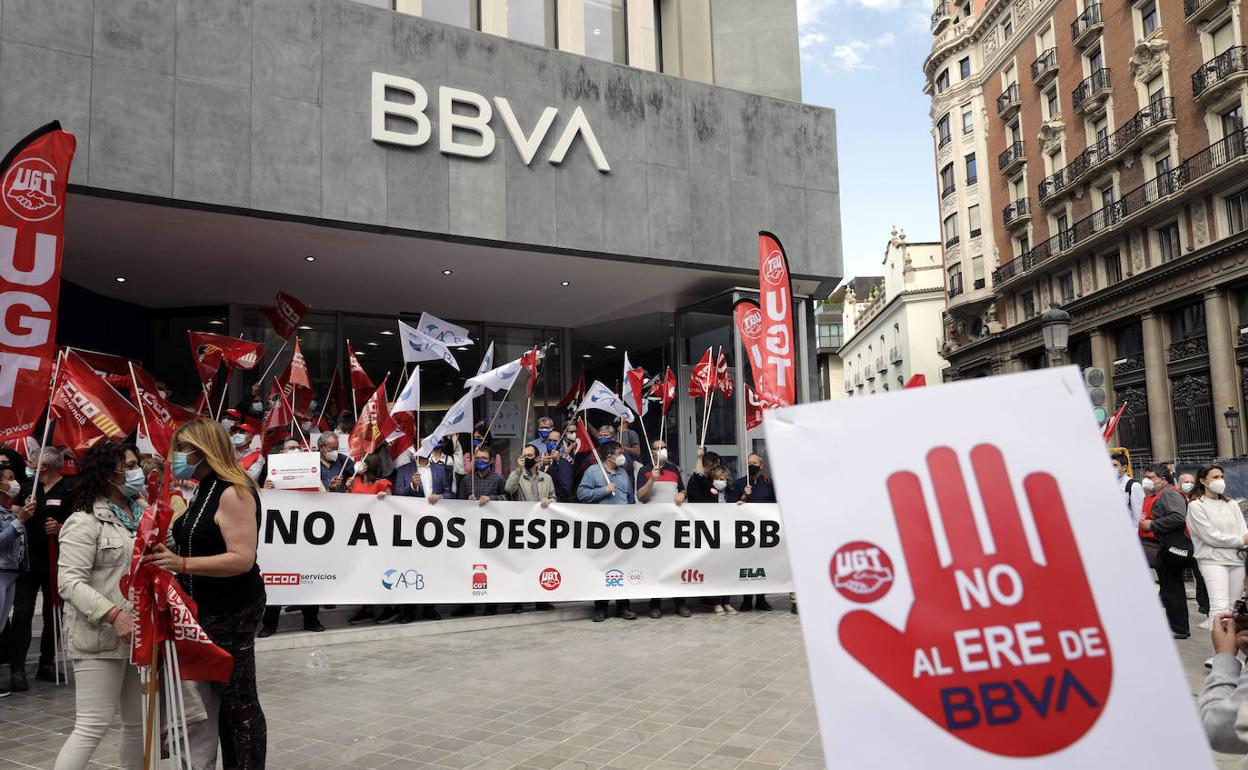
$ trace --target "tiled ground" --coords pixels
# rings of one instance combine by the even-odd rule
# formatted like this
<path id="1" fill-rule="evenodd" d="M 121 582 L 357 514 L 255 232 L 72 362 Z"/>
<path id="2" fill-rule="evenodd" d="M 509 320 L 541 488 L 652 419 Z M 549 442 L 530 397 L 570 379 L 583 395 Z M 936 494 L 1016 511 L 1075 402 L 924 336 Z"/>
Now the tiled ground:
<path id="1" fill-rule="evenodd" d="M 261 697 L 269 720 L 269 767 L 273 770 L 451 768 L 715 768 L 742 770 L 821 768 L 823 763 L 797 618 L 785 611 L 723 618 L 701 613 L 690 619 L 575 621 L 434 636 L 262 653 L 259 659 Z M 73 720 L 72 690 L 33 682 L 33 691 L 0 700 L 0 768 L 50 768 Z M 1179 645 L 1193 693 L 1200 691 L 1208 643 L 1202 633 Z M 96 756 L 99 768 L 117 766 L 115 734 L 111 733 Z M 1219 757 L 1219 768 L 1237 767 L 1239 758 Z"/>

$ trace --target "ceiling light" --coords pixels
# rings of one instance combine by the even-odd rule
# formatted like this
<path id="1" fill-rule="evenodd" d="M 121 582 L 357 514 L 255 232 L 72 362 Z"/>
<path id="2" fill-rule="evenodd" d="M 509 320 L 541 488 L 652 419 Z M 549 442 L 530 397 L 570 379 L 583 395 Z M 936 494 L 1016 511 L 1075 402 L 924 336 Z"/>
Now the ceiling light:
<path id="1" fill-rule="evenodd" d="M 365 356 L 367 352 L 363 351 L 354 351 L 354 355 L 358 357 Z"/>
<path id="2" fill-rule="evenodd" d="M 615 350 L 616 346 L 612 344 L 608 344 L 604 346 L 604 348 L 610 350 Z"/>
<path id="3" fill-rule="evenodd" d="M 444 276 L 449 276 L 453 274 L 453 270 L 449 269 L 445 269 L 441 271 Z"/>
<path id="4" fill-rule="evenodd" d="M 583 353 L 581 357 L 587 359 L 592 358 L 591 354 L 587 353 Z"/>
<path id="5" fill-rule="evenodd" d="M 310 263 L 316 261 L 316 257 L 314 256 L 309 255 L 304 257 L 305 261 Z"/>
<path id="6" fill-rule="evenodd" d="M 561 281 L 560 285 L 564 287 L 566 287 L 570 286 L 570 281 L 564 280 L 565 281 Z"/>
<path id="7" fill-rule="evenodd" d="M 460 351 L 466 351 L 469 349 L 465 346 L 460 346 L 453 349 Z"/>
<path id="8" fill-rule="evenodd" d="M 119 276 L 115 278 L 115 281 L 119 283 L 124 283 L 128 280 L 124 277 Z"/>
<path id="9" fill-rule="evenodd" d="M 209 321 L 209 325 L 214 325 L 221 326 L 225 324 L 222 320 L 214 319 Z"/>
<path id="10" fill-rule="evenodd" d="M 601 29 L 599 28 L 594 28 L 591 33 L 595 36 L 599 36 L 601 33 Z"/>
<path id="11" fill-rule="evenodd" d="M 378 342 L 370 341 L 366 344 L 369 346 L 378 346 Z"/>
<path id="12" fill-rule="evenodd" d="M 387 329 L 380 332 L 380 334 L 384 336 L 391 336 L 395 333 L 391 330 Z"/>
<path id="13" fill-rule="evenodd" d="M 314 329 L 310 326 L 305 324 L 306 325 L 301 325 L 297 327 L 300 330 L 309 331 Z"/>

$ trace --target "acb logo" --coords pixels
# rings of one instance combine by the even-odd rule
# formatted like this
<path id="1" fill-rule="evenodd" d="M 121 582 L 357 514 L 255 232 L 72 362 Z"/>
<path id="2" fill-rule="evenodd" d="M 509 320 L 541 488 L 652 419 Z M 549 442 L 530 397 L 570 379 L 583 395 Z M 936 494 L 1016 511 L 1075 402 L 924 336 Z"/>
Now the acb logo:
<path id="1" fill-rule="evenodd" d="M 681 583 L 704 583 L 704 575 L 701 571 L 694 569 L 686 569 L 681 571 L 680 576 Z"/>
<path id="2" fill-rule="evenodd" d="M 399 570 L 391 568 L 384 572 L 381 581 L 384 588 L 388 590 L 408 589 L 421 590 L 425 587 L 425 580 L 423 574 L 414 569 Z"/>
<path id="3" fill-rule="evenodd" d="M 623 587 L 625 578 L 623 571 L 618 569 L 606 570 L 605 577 L 605 587 L 612 588 Z"/>

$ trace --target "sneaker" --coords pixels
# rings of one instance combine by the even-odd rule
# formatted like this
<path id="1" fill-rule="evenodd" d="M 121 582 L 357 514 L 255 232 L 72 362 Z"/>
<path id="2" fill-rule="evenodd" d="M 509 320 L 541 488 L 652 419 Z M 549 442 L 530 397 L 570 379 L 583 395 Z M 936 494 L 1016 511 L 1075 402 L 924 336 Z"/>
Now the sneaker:
<path id="1" fill-rule="evenodd" d="M 29 690 L 29 686 L 27 678 L 27 673 L 23 670 L 19 670 L 11 672 L 9 689 L 13 692 L 24 692 Z"/>
<path id="2" fill-rule="evenodd" d="M 682 605 L 676 609 L 677 614 L 683 618 L 689 618 L 692 614 L 688 607 Z"/>
<path id="3" fill-rule="evenodd" d="M 1213 660 L 1212 656 L 1204 661 L 1204 667 L 1208 669 L 1212 669 L 1212 664 Z"/>
<path id="4" fill-rule="evenodd" d="M 638 617 L 636 613 L 630 609 L 626 609 L 621 612 L 619 616 L 625 620 L 634 620 Z"/>
<path id="5" fill-rule="evenodd" d="M 1206 616 L 1204 620 L 1198 625 L 1198 628 L 1204 630 L 1211 630 L 1211 617 Z"/>
<path id="6" fill-rule="evenodd" d="M 763 612 L 769 612 L 775 610 L 765 599 L 760 597 L 755 604 L 757 610 Z"/>
<path id="7" fill-rule="evenodd" d="M 734 608 L 731 604 L 724 605 L 724 610 L 727 615 L 734 615 L 738 614 L 738 610 Z"/>
<path id="8" fill-rule="evenodd" d="M 257 634 L 257 638 L 267 638 L 272 636 L 276 631 L 276 627 L 263 626 Z"/>
<path id="9" fill-rule="evenodd" d="M 349 625 L 354 625 L 374 620 L 375 616 L 371 607 L 363 607 L 348 620 Z"/>
<path id="10" fill-rule="evenodd" d="M 387 607 L 376 619 L 376 624 L 386 624 L 396 621 L 399 615 L 399 611 L 393 607 Z"/>
<path id="11" fill-rule="evenodd" d="M 726 612 L 724 605 L 715 604 L 713 610 L 716 615 L 724 615 Z"/>
<path id="12" fill-rule="evenodd" d="M 8 697 L 12 695 L 12 691 L 8 689 L 0 689 L 0 698 Z"/>

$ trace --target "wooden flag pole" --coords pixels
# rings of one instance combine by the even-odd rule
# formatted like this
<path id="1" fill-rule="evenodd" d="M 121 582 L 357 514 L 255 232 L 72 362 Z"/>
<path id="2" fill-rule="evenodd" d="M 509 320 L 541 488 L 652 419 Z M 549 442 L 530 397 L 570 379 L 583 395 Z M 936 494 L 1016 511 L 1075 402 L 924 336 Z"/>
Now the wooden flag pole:
<path id="1" fill-rule="evenodd" d="M 212 419 L 217 420 L 219 418 L 223 408 L 224 402 L 228 393 L 228 386 L 234 372 L 234 367 L 227 365 L 227 375 L 223 387 L 221 396 L 216 411 L 212 415 Z"/>
<path id="2" fill-rule="evenodd" d="M 322 406 L 317 418 L 316 425 L 319 427 L 323 419 L 331 393 L 327 391 L 326 396 L 322 404 Z M 334 379 L 339 377 L 340 368 L 336 367 L 334 375 Z M 333 430 L 334 426 L 331 426 L 331 433 Z M 333 380 L 331 378 L 331 386 Z"/>
<path id="3" fill-rule="evenodd" d="M 510 394 L 511 389 L 509 387 L 499 405 L 487 426 L 482 438 L 490 436 L 490 431 L 499 415 L 504 404 Z"/>
<path id="4" fill-rule="evenodd" d="M 154 743 L 156 716 L 156 699 L 161 649 L 161 645 L 153 645 L 152 657 L 152 663 L 149 669 L 148 680 L 145 685 L 146 693 L 145 715 L 144 766 L 145 770 L 154 770 L 159 762 L 159 754 Z"/>
<path id="5" fill-rule="evenodd" d="M 352 402 L 353 422 L 358 419 L 358 414 L 359 414 L 356 394 L 353 382 L 350 387 L 352 398 Z M 351 371 L 349 365 L 348 370 L 348 379 L 351 379 Z M 346 342 L 349 350 L 350 348 L 350 342 L 348 338 Z M 353 352 L 350 357 L 354 357 Z"/>
<path id="6" fill-rule="evenodd" d="M 714 390 L 710 390 L 706 395 L 705 402 L 704 419 L 699 447 L 705 449 L 707 431 L 709 426 L 709 416 L 714 394 Z"/>
<path id="7" fill-rule="evenodd" d="M 650 462 L 652 469 L 655 468 L 655 457 L 648 437 L 643 415 L 638 412 L 638 420 L 640 424 L 643 438 L 646 444 L 647 452 L 650 458 Z"/>

